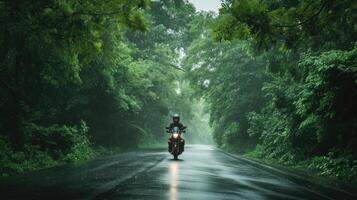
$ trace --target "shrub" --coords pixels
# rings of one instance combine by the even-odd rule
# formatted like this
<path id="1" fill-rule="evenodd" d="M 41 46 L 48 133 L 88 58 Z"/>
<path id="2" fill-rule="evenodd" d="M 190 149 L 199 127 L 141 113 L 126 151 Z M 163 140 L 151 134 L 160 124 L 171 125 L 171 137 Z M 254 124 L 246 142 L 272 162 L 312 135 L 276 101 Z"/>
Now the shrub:
<path id="1" fill-rule="evenodd" d="M 318 171 L 319 175 L 326 176 L 334 177 L 338 179 L 344 179 L 350 181 L 357 182 L 357 160 L 354 160 L 350 154 L 335 156 L 332 155 L 334 154 L 330 152 L 328 156 L 317 156 L 312 159 L 308 167 L 311 169 L 316 170 Z"/>
<path id="2" fill-rule="evenodd" d="M 26 124 L 24 134 L 25 132 L 27 142 L 21 150 L 14 151 L 11 147 L 7 137 L 0 137 L 0 176 L 6 176 L 10 174 L 24 172 L 46 167 L 54 166 L 60 162 L 71 162 L 93 158 L 96 154 L 94 150 L 92 149 L 90 141 L 87 134 L 88 128 L 85 122 L 81 121 L 79 126 L 66 126 L 54 125 L 47 127 L 36 125 L 38 124 L 30 123 Z"/>

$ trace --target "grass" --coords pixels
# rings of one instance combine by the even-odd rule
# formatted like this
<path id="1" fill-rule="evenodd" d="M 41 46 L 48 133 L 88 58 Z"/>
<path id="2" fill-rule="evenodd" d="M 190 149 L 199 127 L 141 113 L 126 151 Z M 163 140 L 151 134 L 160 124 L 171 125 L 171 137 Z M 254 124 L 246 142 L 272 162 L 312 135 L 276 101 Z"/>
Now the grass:
<path id="1" fill-rule="evenodd" d="M 294 155 L 290 153 L 286 153 L 281 156 L 276 156 L 272 154 L 265 154 L 262 145 L 258 145 L 254 150 L 247 152 L 243 154 L 245 157 L 257 159 L 261 160 L 270 164 L 277 164 L 289 167 L 303 171 L 308 174 L 320 177 L 330 178 L 335 180 L 347 182 L 357 184 L 357 161 L 349 154 L 340 154 L 331 152 L 326 156 L 315 156 L 311 158 L 305 159 L 297 159 Z"/>

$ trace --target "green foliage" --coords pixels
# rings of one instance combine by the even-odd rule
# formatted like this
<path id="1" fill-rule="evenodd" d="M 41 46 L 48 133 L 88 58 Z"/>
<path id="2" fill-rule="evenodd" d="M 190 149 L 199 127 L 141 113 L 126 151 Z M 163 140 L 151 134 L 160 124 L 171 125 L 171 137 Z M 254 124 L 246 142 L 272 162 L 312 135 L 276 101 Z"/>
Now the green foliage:
<path id="1" fill-rule="evenodd" d="M 137 147 L 141 142 L 155 142 L 165 137 L 164 128 L 169 121 L 170 113 L 180 111 L 188 121 L 193 117 L 190 101 L 190 89 L 182 89 L 180 94 L 176 92 L 183 83 L 178 64 L 190 40 L 187 34 L 188 24 L 195 16 L 194 6 L 185 1 L 161 1 L 151 3 L 147 0 L 110 0 L 105 2 L 64 0 L 60 1 L 40 1 L 33 2 L 22 2 L 4 1 L 0 2 L 0 68 L 1 75 L 0 84 L 0 133 L 3 141 L 1 148 L 5 151 L 1 156 L 1 173 L 11 173 L 30 170 L 44 166 L 51 166 L 61 162 L 69 162 L 93 158 L 98 154 L 98 146 L 105 148 L 122 149 Z M 86 121 L 79 126 L 75 126 L 81 121 Z"/>
<path id="2" fill-rule="evenodd" d="M 321 1 L 304 0 L 292 1 L 283 1 L 267 0 L 263 1 L 251 0 L 225 0 L 223 6 L 220 10 L 220 14 L 213 27 L 212 33 L 215 39 L 220 40 L 231 40 L 235 38 L 246 39 L 250 38 L 259 47 L 270 49 L 272 45 L 283 46 L 288 49 L 297 47 L 306 44 L 316 49 L 321 49 L 321 44 L 327 48 L 331 48 L 334 41 L 339 41 L 337 45 L 341 48 L 348 48 L 353 40 L 357 28 L 353 26 L 356 19 L 356 14 L 357 4 L 353 1 L 344 0 L 336 2 L 331 0 Z"/>
<path id="3" fill-rule="evenodd" d="M 1 3 L 1 22 L 0 43 L 2 44 L 0 69 L 1 73 L 1 127 L 1 132 L 9 138 L 13 144 L 20 148 L 26 143 L 27 131 L 23 126 L 27 123 L 47 127 L 53 124 L 66 124 L 70 126 L 82 119 L 86 120 L 91 127 L 93 121 L 90 110 L 91 105 L 96 95 L 104 95 L 112 106 L 122 110 L 129 109 L 135 110 L 138 104 L 132 94 L 127 94 L 124 88 L 130 87 L 126 85 L 118 86 L 113 84 L 120 82 L 125 82 L 125 78 L 131 76 L 126 68 L 131 60 L 130 52 L 120 36 L 126 27 L 134 27 L 141 30 L 147 29 L 143 9 L 147 6 L 144 0 L 131 1 L 119 0 L 107 1 L 105 4 L 93 1 L 80 2 L 68 0 L 64 1 L 51 1 L 21 2 L 5 1 Z M 44 131 L 39 128 L 38 132 Z"/>
<path id="4" fill-rule="evenodd" d="M 196 95 L 202 95 L 209 105 L 210 113 L 210 122 L 213 128 L 213 136 L 218 145 L 226 147 L 233 146 L 243 149 L 247 147 L 247 144 L 254 144 L 258 137 L 247 133 L 248 125 L 247 116 L 249 112 L 258 111 L 263 102 L 263 97 L 261 89 L 263 82 L 266 78 L 264 71 L 264 62 L 259 58 L 252 58 L 250 51 L 250 46 L 243 42 L 238 41 L 226 42 L 220 44 L 215 42 L 209 37 L 208 32 L 203 32 L 201 37 L 193 41 L 189 49 L 185 62 L 186 70 L 191 71 L 186 76 L 190 81 L 191 85 L 196 91 Z M 206 30 L 208 25 L 197 20 L 190 26 L 202 26 L 201 29 Z M 202 15 L 198 18 L 201 20 L 212 20 L 210 15 Z"/>
<path id="5" fill-rule="evenodd" d="M 2 137 L 0 140 L 0 148 L 1 152 L 0 157 L 0 176 L 7 176 L 14 173 L 19 173 L 39 168 L 43 168 L 52 166 L 58 163 L 46 152 L 42 151 L 38 148 L 39 147 L 28 145 L 25 146 L 22 151 L 13 151 L 10 146 L 9 142 L 6 138 Z"/>
<path id="6" fill-rule="evenodd" d="M 311 157 L 315 155 L 327 155 L 330 150 L 334 148 L 350 151 L 355 155 L 355 147 L 356 138 L 354 133 L 356 128 L 355 123 L 356 116 L 352 110 L 355 110 L 355 104 L 351 102 L 356 98 L 356 92 L 352 88 L 356 88 L 356 73 L 354 69 L 355 49 L 350 51 L 330 51 L 314 56 L 307 55 L 299 61 L 299 66 L 305 74 L 303 79 L 295 81 L 287 77 L 276 77 L 275 81 L 266 83 L 263 90 L 268 100 L 265 107 L 258 113 L 250 113 L 248 134 L 260 136 L 261 144 L 265 147 L 264 152 L 269 158 L 281 159 L 288 153 L 292 154 L 297 160 Z"/>
<path id="7" fill-rule="evenodd" d="M 325 52 L 317 56 L 307 56 L 300 61 L 299 67 L 309 72 L 304 81 L 304 86 L 294 102 L 296 106 L 296 112 L 302 120 L 299 126 L 299 133 L 311 132 L 315 133 L 312 137 L 317 138 L 318 145 L 319 150 L 325 153 L 331 148 L 337 145 L 340 148 L 354 149 L 356 142 L 355 130 L 356 126 L 355 122 L 356 116 L 354 110 L 357 109 L 354 101 L 357 97 L 356 86 L 357 73 L 355 64 L 357 53 L 357 48 L 350 51 L 333 51 Z"/>
<path id="8" fill-rule="evenodd" d="M 1 175 L 4 176 L 9 174 L 23 172 L 40 168 L 50 167 L 59 163 L 60 162 L 73 162 L 93 158 L 96 153 L 93 149 L 88 137 L 88 128 L 83 120 L 80 125 L 71 127 L 67 126 L 52 125 L 48 127 L 39 126 L 32 123 L 24 126 L 26 137 L 26 145 L 20 150 L 22 151 L 12 149 L 8 140 L 4 136 L 0 140 L 0 150 L 1 148 L 0 161 Z"/>
<path id="9" fill-rule="evenodd" d="M 78 129 L 74 127 L 62 126 L 55 124 L 48 127 L 39 126 L 32 123 L 24 126 L 25 132 L 24 134 L 28 137 L 25 139 L 29 141 L 25 143 L 27 143 L 36 146 L 41 149 L 48 151 L 55 150 L 54 155 L 58 156 L 63 151 L 64 153 L 70 150 L 73 145 L 78 142 L 85 138 L 85 136 L 87 129 L 84 122 L 83 126 Z"/>
<path id="10" fill-rule="evenodd" d="M 258 144 L 257 144 L 255 148 L 252 150 L 245 153 L 244 155 L 248 157 L 255 158 L 264 158 L 265 154 L 263 153 L 264 151 L 264 147 L 262 145 Z"/>
<path id="11" fill-rule="evenodd" d="M 320 175 L 325 176 L 333 177 L 339 179 L 345 179 L 349 181 L 354 181 L 354 183 L 357 179 L 357 161 L 353 159 L 351 155 L 350 154 L 334 156 L 332 152 L 331 152 L 327 155 L 329 156 L 324 156 L 314 157 L 309 164 L 308 167 L 313 170 L 317 170 L 318 171 Z"/>
<path id="12" fill-rule="evenodd" d="M 221 138 L 223 146 L 224 145 L 228 145 L 234 141 L 234 140 L 237 136 L 238 131 L 239 129 L 238 124 L 233 122 L 234 123 L 232 123 L 228 125 L 227 126 L 223 132 L 222 136 L 220 136 Z M 218 134 L 218 132 L 214 132 L 217 134 Z"/>
<path id="13" fill-rule="evenodd" d="M 225 0 L 217 18 L 213 18 L 207 14 L 202 14 L 192 21 L 193 34 L 199 36 L 191 44 L 185 64 L 190 72 L 187 76 L 197 95 L 204 97 L 209 104 L 210 118 L 214 138 L 218 145 L 233 151 L 249 151 L 250 155 L 290 165 L 297 165 L 303 161 L 309 163 L 322 173 L 341 178 L 349 172 L 348 180 L 355 179 L 354 165 L 345 163 L 357 160 L 356 143 L 356 101 L 357 97 L 356 50 L 356 40 L 354 36 L 357 32 L 355 25 L 357 4 L 353 1 L 312 1 L 308 0 L 288 1 L 271 1 Z M 339 152 L 332 159 L 328 154 L 335 151 Z M 215 44 L 209 36 L 220 42 Z M 349 167 L 354 169 L 348 172 Z M 201 23 L 204 19 L 207 23 Z"/>

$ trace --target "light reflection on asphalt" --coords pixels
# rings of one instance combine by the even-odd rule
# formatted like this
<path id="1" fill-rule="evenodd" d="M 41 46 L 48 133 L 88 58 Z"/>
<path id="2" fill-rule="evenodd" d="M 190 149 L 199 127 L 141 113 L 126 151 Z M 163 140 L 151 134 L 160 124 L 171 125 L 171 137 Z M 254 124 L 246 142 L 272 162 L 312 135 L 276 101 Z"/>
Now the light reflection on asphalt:
<path id="1" fill-rule="evenodd" d="M 178 176 L 178 172 L 179 168 L 178 163 L 174 161 L 173 160 L 170 164 L 169 170 L 170 176 L 170 192 L 169 199 L 172 200 L 177 200 L 178 188 L 178 179 L 177 181 Z"/>

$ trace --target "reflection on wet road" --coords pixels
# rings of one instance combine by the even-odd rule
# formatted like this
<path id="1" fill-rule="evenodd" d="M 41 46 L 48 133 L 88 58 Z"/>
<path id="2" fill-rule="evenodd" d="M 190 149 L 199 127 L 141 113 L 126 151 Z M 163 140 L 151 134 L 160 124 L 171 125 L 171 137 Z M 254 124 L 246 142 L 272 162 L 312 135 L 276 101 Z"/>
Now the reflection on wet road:
<path id="1" fill-rule="evenodd" d="M 176 200 L 178 199 L 177 195 L 178 179 L 177 181 L 178 175 L 178 163 L 176 162 L 172 162 L 170 165 L 169 169 L 170 179 L 170 188 L 169 192 L 170 200 Z"/>
<path id="2" fill-rule="evenodd" d="M 101 197 L 101 199 L 167 199 L 171 200 L 202 199 L 206 200 L 229 199 L 251 199 L 255 200 L 264 199 L 312 199 L 316 200 L 321 199 L 333 199 L 321 193 L 314 191 L 302 185 L 296 184 L 284 178 L 276 176 L 267 172 L 254 167 L 225 154 L 213 147 L 202 145 L 195 145 L 187 148 L 186 152 L 177 161 L 168 156 L 156 166 L 134 178 L 127 181 L 106 195 Z"/>
<path id="3" fill-rule="evenodd" d="M 15 177 L 10 179 L 5 179 L 0 182 L 1 193 L 7 195 L 8 199 L 129 199 L 152 199 L 175 200 L 198 199 L 210 200 L 233 199 L 251 199 L 255 200 L 264 199 L 315 199 L 351 199 L 355 198 L 342 193 L 332 196 L 317 188 L 312 189 L 302 183 L 293 182 L 283 177 L 274 175 L 224 153 L 211 146 L 199 145 L 188 146 L 179 160 L 173 160 L 169 154 L 162 150 L 134 152 L 119 155 L 100 160 L 93 161 L 77 166 L 60 167 L 41 171 L 24 176 Z"/>

